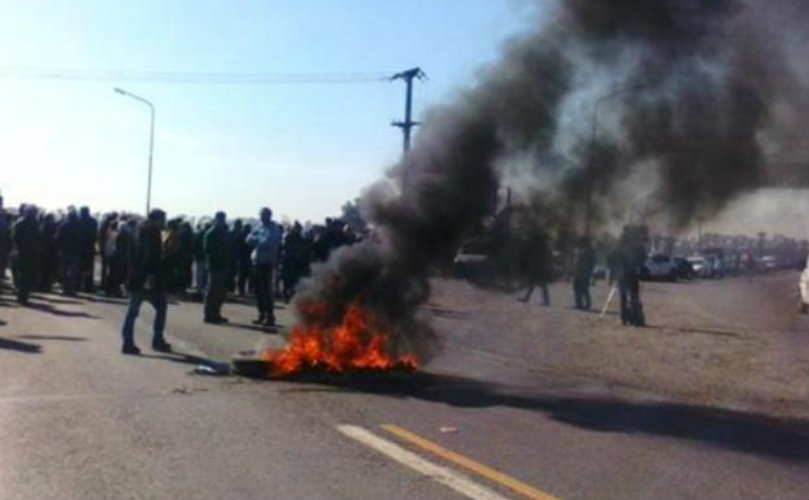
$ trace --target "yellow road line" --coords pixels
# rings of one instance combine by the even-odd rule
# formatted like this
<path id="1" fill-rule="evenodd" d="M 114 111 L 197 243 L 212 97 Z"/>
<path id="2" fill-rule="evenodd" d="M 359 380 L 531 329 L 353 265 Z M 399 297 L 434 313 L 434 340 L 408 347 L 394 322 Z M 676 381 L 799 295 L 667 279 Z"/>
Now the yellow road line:
<path id="1" fill-rule="evenodd" d="M 380 426 L 385 430 L 408 442 L 432 453 L 446 460 L 471 471 L 492 481 L 534 500 L 558 500 L 557 498 L 509 476 L 457 453 L 447 449 L 412 432 L 392 424 Z"/>

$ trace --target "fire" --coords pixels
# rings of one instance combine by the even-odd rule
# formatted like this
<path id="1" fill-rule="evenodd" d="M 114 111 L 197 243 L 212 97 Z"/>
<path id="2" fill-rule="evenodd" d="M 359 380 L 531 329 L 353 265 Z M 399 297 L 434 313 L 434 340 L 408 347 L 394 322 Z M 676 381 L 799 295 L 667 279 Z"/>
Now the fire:
<path id="1" fill-rule="evenodd" d="M 271 363 L 271 377 L 282 377 L 308 369 L 319 369 L 336 372 L 351 370 L 382 371 L 394 369 L 415 369 L 418 365 L 416 355 L 393 356 L 388 351 L 389 338 L 376 324 L 371 314 L 357 303 L 350 304 L 338 325 L 327 325 L 322 319 L 327 311 L 323 304 L 312 304 L 303 306 L 305 315 L 314 319 L 306 325 L 300 324 L 294 327 L 290 335 L 288 345 L 282 350 L 266 349 L 260 358 Z"/>

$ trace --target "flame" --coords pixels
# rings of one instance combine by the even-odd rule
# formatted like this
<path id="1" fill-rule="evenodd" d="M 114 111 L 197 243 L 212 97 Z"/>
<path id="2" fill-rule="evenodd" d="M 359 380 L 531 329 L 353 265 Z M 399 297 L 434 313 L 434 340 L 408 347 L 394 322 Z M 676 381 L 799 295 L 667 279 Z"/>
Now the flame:
<path id="1" fill-rule="evenodd" d="M 323 369 L 327 371 L 339 372 L 354 370 L 384 371 L 394 369 L 415 369 L 418 365 L 416 355 L 393 356 L 388 351 L 389 337 L 375 325 L 372 315 L 359 304 L 353 303 L 348 307 L 339 324 L 327 326 L 323 320 L 328 307 L 324 304 L 309 304 L 301 307 L 308 318 L 313 318 L 306 325 L 300 324 L 293 327 L 287 346 L 280 350 L 268 349 L 262 352 L 261 359 L 271 362 L 271 377 L 282 377 L 308 369 Z"/>

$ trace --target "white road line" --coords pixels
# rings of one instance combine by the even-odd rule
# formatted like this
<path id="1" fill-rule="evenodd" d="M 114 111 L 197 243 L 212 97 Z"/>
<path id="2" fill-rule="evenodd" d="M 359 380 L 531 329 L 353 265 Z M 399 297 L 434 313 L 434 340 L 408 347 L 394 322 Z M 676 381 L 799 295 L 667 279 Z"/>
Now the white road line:
<path id="1" fill-rule="evenodd" d="M 392 442 L 379 437 L 362 427 L 351 425 L 337 425 L 337 429 L 345 435 L 383 454 L 397 462 L 419 472 L 444 485 L 472 499 L 489 500 L 509 500 L 493 490 L 473 481 L 465 476 L 450 469 L 430 462 Z"/>

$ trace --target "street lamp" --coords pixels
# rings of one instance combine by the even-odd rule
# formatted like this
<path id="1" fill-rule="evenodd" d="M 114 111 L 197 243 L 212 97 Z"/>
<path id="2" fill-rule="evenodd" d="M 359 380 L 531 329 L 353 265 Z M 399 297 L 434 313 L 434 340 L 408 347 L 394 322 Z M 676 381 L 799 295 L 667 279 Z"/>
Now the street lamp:
<path id="1" fill-rule="evenodd" d="M 607 100 L 623 94 L 643 89 L 646 84 L 640 84 L 632 85 L 618 88 L 607 94 L 600 96 L 596 101 L 593 108 L 591 124 L 591 136 L 589 152 L 589 157 L 590 171 L 594 167 L 597 125 L 598 112 L 601 105 Z M 592 204 L 592 196 L 593 186 L 591 181 L 588 190 L 586 202 L 586 218 L 585 235 L 589 237 L 591 232 Z"/>
<path id="2" fill-rule="evenodd" d="M 153 164 L 154 129 L 155 115 L 155 109 L 153 104 L 148 100 L 117 87 L 113 89 L 117 93 L 134 99 L 145 104 L 149 107 L 151 113 L 150 134 L 150 139 L 148 165 L 147 195 L 146 202 L 146 214 L 147 218 L 150 211 L 151 201 L 152 168 Z"/>

